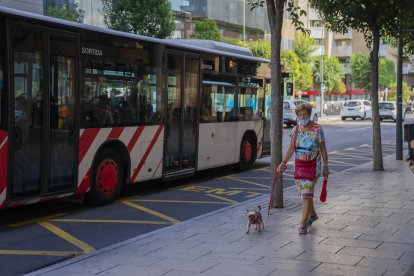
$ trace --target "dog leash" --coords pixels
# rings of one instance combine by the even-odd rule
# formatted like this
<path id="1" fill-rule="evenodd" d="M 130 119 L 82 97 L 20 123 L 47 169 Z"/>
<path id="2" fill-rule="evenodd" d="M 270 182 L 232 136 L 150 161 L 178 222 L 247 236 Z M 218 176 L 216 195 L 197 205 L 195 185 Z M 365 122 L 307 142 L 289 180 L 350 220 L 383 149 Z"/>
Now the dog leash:
<path id="1" fill-rule="evenodd" d="M 280 173 L 281 172 L 276 171 L 272 186 L 268 207 L 268 219 L 269 221 L 270 212 L 270 208 L 273 198 L 273 192 L 276 184 L 277 178 Z M 325 202 L 327 197 L 327 185 L 328 177 L 324 177 L 324 179 L 321 191 L 320 200 L 321 202 Z"/>
<path id="2" fill-rule="evenodd" d="M 268 207 L 268 219 L 269 221 L 270 212 L 270 208 L 273 198 L 273 193 L 277 180 L 277 178 L 280 172 L 276 170 L 275 176 L 273 182 L 271 191 L 270 196 Z"/>

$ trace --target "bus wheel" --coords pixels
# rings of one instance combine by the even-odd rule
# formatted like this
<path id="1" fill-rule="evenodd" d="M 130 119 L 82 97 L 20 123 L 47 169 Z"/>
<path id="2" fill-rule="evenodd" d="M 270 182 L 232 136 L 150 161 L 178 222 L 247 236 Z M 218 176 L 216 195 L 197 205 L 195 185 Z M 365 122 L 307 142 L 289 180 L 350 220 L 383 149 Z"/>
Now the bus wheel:
<path id="1" fill-rule="evenodd" d="M 95 205 L 101 205 L 108 204 L 114 201 L 119 195 L 123 186 L 124 176 L 123 164 L 120 156 L 113 148 L 106 148 L 100 151 L 93 165 L 93 167 L 90 190 L 86 197 L 88 203 Z"/>
<path id="2" fill-rule="evenodd" d="M 250 164 L 252 164 L 255 160 L 255 156 L 256 154 L 253 141 L 249 135 L 245 135 L 242 140 L 241 144 L 240 153 L 240 158 L 239 162 L 236 167 L 239 170 L 246 170 Z"/>

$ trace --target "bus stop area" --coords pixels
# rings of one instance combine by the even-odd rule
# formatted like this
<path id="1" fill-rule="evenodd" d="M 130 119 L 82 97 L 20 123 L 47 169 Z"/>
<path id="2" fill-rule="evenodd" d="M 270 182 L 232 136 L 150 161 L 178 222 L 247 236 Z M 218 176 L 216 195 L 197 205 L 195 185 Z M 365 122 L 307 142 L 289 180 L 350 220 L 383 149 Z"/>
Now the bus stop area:
<path id="1" fill-rule="evenodd" d="M 353 167 L 330 176 L 328 186 L 328 197 L 326 202 L 322 203 L 315 197 L 315 206 L 320 219 L 312 224 L 308 235 L 299 235 L 298 230 L 301 211 L 301 201 L 293 186 L 284 190 L 285 209 L 271 209 L 269 220 L 267 216 L 268 195 L 264 195 L 236 204 L 169 226 L 136 237 L 82 256 L 76 257 L 33 272 L 28 275 L 219 275 L 414 275 L 414 176 L 403 161 L 396 161 L 395 154 L 384 158 L 385 172 L 372 172 L 372 163 Z M 263 232 L 254 231 L 254 226 L 246 235 L 246 209 L 252 209 L 261 204 L 265 227 Z"/>

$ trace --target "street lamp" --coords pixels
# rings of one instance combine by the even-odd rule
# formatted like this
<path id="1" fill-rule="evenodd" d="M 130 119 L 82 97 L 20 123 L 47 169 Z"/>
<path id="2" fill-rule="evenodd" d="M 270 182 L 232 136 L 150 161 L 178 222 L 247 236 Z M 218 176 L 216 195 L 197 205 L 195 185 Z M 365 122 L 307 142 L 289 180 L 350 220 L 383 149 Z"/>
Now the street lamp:
<path id="1" fill-rule="evenodd" d="M 246 40 L 246 15 L 245 10 L 246 4 L 246 0 L 243 0 L 243 41 L 245 44 Z"/>

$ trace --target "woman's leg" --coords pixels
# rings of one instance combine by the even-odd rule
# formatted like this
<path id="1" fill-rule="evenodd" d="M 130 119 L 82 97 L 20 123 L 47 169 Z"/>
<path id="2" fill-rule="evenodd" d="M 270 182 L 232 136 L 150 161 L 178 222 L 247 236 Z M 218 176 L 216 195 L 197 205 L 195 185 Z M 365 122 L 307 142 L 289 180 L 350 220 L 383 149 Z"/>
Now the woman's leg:
<path id="1" fill-rule="evenodd" d="M 310 208 L 309 215 L 309 216 L 313 217 L 317 215 L 315 210 L 314 205 L 313 198 L 311 198 Z"/>
<path id="2" fill-rule="evenodd" d="M 303 209 L 301 223 L 303 225 L 307 225 L 308 218 L 310 213 L 312 198 L 304 198 L 303 201 Z"/>

